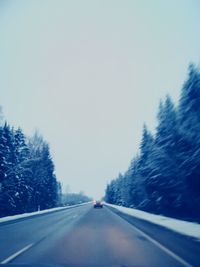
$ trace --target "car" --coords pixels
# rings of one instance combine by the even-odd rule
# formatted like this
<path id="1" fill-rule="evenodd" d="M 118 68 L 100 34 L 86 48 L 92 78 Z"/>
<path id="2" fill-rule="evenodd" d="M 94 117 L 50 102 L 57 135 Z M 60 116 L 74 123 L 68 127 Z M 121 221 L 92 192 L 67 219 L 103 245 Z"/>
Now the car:
<path id="1" fill-rule="evenodd" d="M 93 206 L 95 208 L 103 208 L 103 203 L 100 201 L 94 201 Z"/>

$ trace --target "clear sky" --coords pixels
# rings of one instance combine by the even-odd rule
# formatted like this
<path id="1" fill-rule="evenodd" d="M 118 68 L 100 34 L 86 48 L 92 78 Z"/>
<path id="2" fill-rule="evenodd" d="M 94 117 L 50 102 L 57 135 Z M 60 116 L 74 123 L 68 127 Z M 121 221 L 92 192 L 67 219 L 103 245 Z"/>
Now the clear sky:
<path id="1" fill-rule="evenodd" d="M 155 119 L 159 102 L 168 92 L 177 103 L 181 87 L 186 77 L 189 62 L 200 63 L 200 0 L 194 0 L 136 0 L 53 0 L 0 0 L 0 104 L 9 123 L 22 128 L 27 135 L 31 135 L 37 128 L 50 144 L 53 157 L 55 161 L 57 178 L 63 183 L 63 188 L 68 184 L 71 190 L 77 192 L 82 191 L 95 198 L 103 196 L 106 183 L 117 176 L 119 172 L 126 171 L 132 158 L 138 151 L 143 122 L 146 122 L 150 129 L 154 130 L 156 123 Z"/>

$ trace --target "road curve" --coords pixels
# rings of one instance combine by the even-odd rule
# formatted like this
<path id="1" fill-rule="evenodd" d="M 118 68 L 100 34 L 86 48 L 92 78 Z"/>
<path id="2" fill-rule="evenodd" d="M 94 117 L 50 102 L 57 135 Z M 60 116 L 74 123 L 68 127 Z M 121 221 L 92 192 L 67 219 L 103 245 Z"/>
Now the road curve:
<path id="1" fill-rule="evenodd" d="M 110 267 L 183 267 L 200 266 L 200 262 L 197 255 L 194 261 L 190 262 L 183 257 L 179 255 L 164 244 L 155 239 L 153 235 L 142 230 L 128 222 L 106 207 L 102 209 L 95 209 L 90 205 L 85 205 L 68 210 L 57 212 L 53 214 L 31 219 L 14 224 L 0 226 L 0 262 L 6 264 L 27 264 L 27 266 L 55 266 L 78 267 L 97 267 L 101 266 Z M 191 249 L 195 242 L 191 240 Z M 190 245 L 185 252 L 186 254 L 190 249 Z M 173 238 L 173 232 L 169 239 Z M 198 247 L 200 243 L 195 243 Z"/>

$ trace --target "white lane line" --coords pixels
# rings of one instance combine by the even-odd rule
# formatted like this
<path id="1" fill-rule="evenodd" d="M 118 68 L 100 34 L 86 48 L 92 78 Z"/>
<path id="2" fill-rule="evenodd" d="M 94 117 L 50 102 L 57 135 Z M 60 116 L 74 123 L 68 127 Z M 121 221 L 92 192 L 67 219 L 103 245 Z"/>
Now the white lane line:
<path id="1" fill-rule="evenodd" d="M 6 264 L 10 262 L 11 261 L 24 252 L 31 248 L 34 244 L 34 243 L 28 245 L 27 246 L 15 253 L 10 256 L 1 262 L 1 264 Z"/>
<path id="2" fill-rule="evenodd" d="M 183 265 L 183 266 L 188 267 L 194 267 L 194 266 L 190 264 L 180 257 L 170 250 L 154 239 L 152 238 L 148 235 L 139 229 L 135 226 L 131 224 L 135 229 L 137 231 L 147 239 L 158 247 L 172 257 Z"/>

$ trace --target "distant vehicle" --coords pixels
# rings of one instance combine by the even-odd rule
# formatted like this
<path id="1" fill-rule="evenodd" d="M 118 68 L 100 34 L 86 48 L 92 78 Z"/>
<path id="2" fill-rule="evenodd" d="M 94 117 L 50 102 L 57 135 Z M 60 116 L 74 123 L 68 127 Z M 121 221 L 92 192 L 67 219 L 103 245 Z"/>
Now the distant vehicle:
<path id="1" fill-rule="evenodd" d="M 93 207 L 96 208 L 103 208 L 103 203 L 100 201 L 94 201 L 93 203 Z"/>

